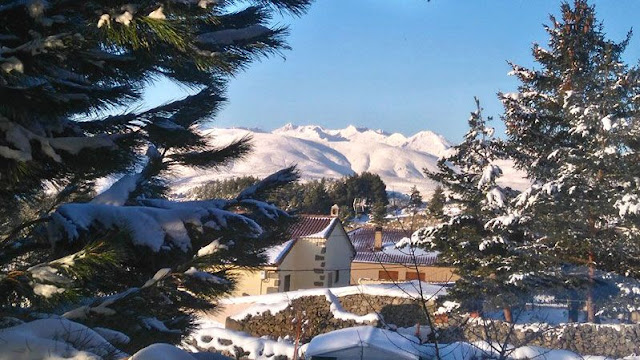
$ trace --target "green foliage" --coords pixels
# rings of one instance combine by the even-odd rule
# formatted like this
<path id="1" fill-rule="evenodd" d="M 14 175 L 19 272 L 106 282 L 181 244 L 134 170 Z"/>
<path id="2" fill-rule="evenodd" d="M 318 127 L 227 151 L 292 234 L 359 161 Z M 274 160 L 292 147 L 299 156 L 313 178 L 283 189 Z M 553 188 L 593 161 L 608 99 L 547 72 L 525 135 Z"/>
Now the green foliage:
<path id="1" fill-rule="evenodd" d="M 431 215 L 438 218 L 442 218 L 444 214 L 443 210 L 446 203 L 446 197 L 443 190 L 442 186 L 438 185 L 434 191 L 431 198 L 428 203 L 427 209 Z"/>
<path id="2" fill-rule="evenodd" d="M 386 207 L 383 203 L 379 202 L 377 202 L 373 204 L 371 211 L 371 219 L 373 223 L 380 226 L 384 224 L 385 220 L 386 212 Z"/>
<path id="3" fill-rule="evenodd" d="M 441 188 L 437 189 L 429 206 L 433 213 L 438 212 L 444 222 L 439 225 L 419 230 L 417 236 L 425 247 L 440 251 L 439 262 L 455 267 L 461 278 L 448 293 L 448 297 L 460 303 L 462 311 L 489 309 L 495 310 L 520 304 L 527 289 L 525 284 L 513 280 L 512 275 L 527 271 L 533 272 L 540 266 L 536 257 L 527 255 L 522 251 L 527 245 L 527 239 L 517 225 L 502 221 L 509 212 L 509 201 L 515 194 L 510 190 L 497 185 L 496 181 L 503 172 L 492 163 L 502 156 L 502 141 L 493 137 L 493 131 L 483 116 L 479 101 L 476 99 L 477 110 L 472 113 L 469 119 L 469 129 L 461 143 L 454 147 L 452 155 L 439 159 L 437 172 L 426 172 L 427 176 L 441 184 Z M 460 213 L 449 217 L 441 214 L 444 196 L 442 187 L 446 189 L 454 204 L 460 208 Z"/>
<path id="4" fill-rule="evenodd" d="M 366 199 L 366 204 L 370 207 L 376 203 L 380 203 L 385 206 L 389 204 L 389 202 L 386 191 L 386 186 L 379 175 L 367 172 L 360 173 L 349 176 L 338 182 L 334 183 L 330 191 L 332 197 L 339 206 L 345 206 L 350 208 L 349 213 L 354 215 L 354 210 L 353 208 L 355 199 Z"/>
<path id="5" fill-rule="evenodd" d="M 640 171 L 637 159 L 640 109 L 640 68 L 627 65 L 623 60 L 623 54 L 630 39 L 631 32 L 620 43 L 607 39 L 603 26 L 596 18 L 595 8 L 583 0 L 562 4 L 560 18 L 551 17 L 551 24 L 545 28 L 549 34 L 548 49 L 535 44 L 532 53 L 537 66 L 531 70 L 512 63 L 512 73 L 521 81 L 517 93 L 499 94 L 505 108 L 504 120 L 508 137 L 508 149 L 518 168 L 526 172 L 534 184 L 518 198 L 520 221 L 536 238 L 535 251 L 553 260 L 557 268 L 582 269 L 558 273 L 570 287 L 594 288 L 593 275 L 585 275 L 588 267 L 640 279 L 640 247 L 638 243 L 638 213 L 625 211 L 638 202 L 637 175 Z M 592 301 L 588 311 L 590 321 L 596 320 Z"/>
<path id="6" fill-rule="evenodd" d="M 411 190 L 409 202 L 409 206 L 416 208 L 422 206 L 423 200 L 421 193 L 419 191 L 415 185 L 411 188 Z"/>
<path id="7" fill-rule="evenodd" d="M 388 201 L 385 184 L 377 174 L 365 173 L 359 175 L 357 174 L 337 180 L 322 179 L 289 184 L 267 195 L 266 200 L 283 209 L 301 214 L 328 214 L 332 205 L 337 203 L 340 207 L 340 217 L 346 219 L 354 216 L 353 203 L 355 198 L 365 198 L 370 206 L 377 204 L 387 205 Z M 248 176 L 210 182 L 193 189 L 188 196 L 195 199 L 204 199 L 216 197 L 225 198 L 233 198 L 244 188 L 258 182 L 257 178 Z M 371 207 L 368 211 L 374 211 Z"/>
<path id="8" fill-rule="evenodd" d="M 228 179 L 211 181 L 197 187 L 189 192 L 189 197 L 195 199 L 208 199 L 215 198 L 230 199 L 235 197 L 244 189 L 257 183 L 260 179 L 250 176 L 243 177 L 237 177 Z"/>
<path id="9" fill-rule="evenodd" d="M 263 196 L 298 178 L 294 168 L 286 169 L 229 199 L 208 201 L 209 213 L 196 209 L 193 203 L 165 201 L 168 179 L 178 165 L 214 171 L 230 161 L 241 159 L 251 150 L 249 137 L 221 147 L 214 147 L 198 128 L 205 121 L 210 121 L 225 100 L 224 92 L 228 79 L 258 59 L 288 49 L 284 39 L 288 31 L 286 27 L 267 28 L 273 12 L 305 13 L 310 0 L 258 0 L 239 3 L 223 1 L 131 1 L 127 2 L 54 0 L 41 2 L 5 1 L 0 7 L 0 202 L 0 315 L 29 319 L 31 314 L 50 311 L 59 315 L 84 303 L 87 307 L 66 315 L 89 325 L 111 327 L 132 336 L 131 351 L 151 341 L 179 342 L 182 334 L 191 327 L 196 311 L 213 309 L 217 297 L 230 291 L 234 284 L 230 270 L 239 267 L 254 267 L 264 262 L 263 249 L 280 241 L 292 218 L 278 209 L 262 202 Z M 191 95 L 154 108 L 106 116 L 138 102 L 146 86 L 162 77 L 191 89 Z M 163 244 L 157 252 L 136 241 L 130 221 L 152 224 L 150 214 L 172 214 L 172 226 L 159 227 L 165 234 L 156 239 Z M 108 200 L 95 197 L 97 179 L 124 175 L 125 190 L 111 192 Z M 144 326 L 144 317 L 156 318 L 175 331 L 170 335 Z M 219 242 L 218 250 L 199 257 L 197 252 L 215 241 Z M 90 311 L 115 294 L 108 311 Z M 171 246 L 172 236 L 189 240 L 188 247 Z M 72 215 L 73 209 L 86 209 L 84 224 Z M 130 217 L 107 221 L 120 210 L 129 211 Z M 166 274 L 144 286 L 160 269 L 168 269 Z M 184 220 L 201 216 L 210 226 Z M 180 207 L 182 217 L 178 218 L 166 207 Z M 91 218 L 92 211 L 101 210 L 107 216 Z M 205 279 L 210 275 L 221 279 L 213 282 Z M 187 274 L 199 270 L 201 277 Z M 184 233 L 174 232 L 184 224 Z"/>

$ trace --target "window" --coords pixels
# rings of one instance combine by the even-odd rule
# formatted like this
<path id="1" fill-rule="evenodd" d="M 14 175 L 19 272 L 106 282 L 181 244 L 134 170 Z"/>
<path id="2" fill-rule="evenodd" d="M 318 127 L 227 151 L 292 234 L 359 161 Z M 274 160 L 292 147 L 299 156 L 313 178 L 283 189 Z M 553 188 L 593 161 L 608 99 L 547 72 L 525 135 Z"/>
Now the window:
<path id="1" fill-rule="evenodd" d="M 290 291 L 291 281 L 291 275 L 285 275 L 284 280 L 284 286 L 283 291 Z"/>
<path id="2" fill-rule="evenodd" d="M 425 273 L 407 271 L 406 274 L 406 280 L 418 280 L 425 281 Z"/>
<path id="3" fill-rule="evenodd" d="M 336 270 L 335 273 L 335 283 L 338 283 L 340 278 L 339 274 L 340 276 L 340 274 L 339 270 Z"/>
<path id="4" fill-rule="evenodd" d="M 398 280 L 398 271 L 392 271 L 382 270 L 380 271 L 379 272 L 378 279 L 381 280 Z"/>

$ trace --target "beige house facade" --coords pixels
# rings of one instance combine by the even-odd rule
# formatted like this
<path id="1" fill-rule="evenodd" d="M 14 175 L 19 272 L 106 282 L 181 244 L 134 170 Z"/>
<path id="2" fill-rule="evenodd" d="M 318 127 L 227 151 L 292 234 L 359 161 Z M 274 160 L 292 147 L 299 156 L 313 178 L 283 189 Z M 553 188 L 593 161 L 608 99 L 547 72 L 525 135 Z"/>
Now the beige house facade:
<path id="1" fill-rule="evenodd" d="M 384 229 L 380 227 L 364 226 L 347 233 L 356 251 L 356 255 L 351 265 L 351 284 L 377 283 L 418 280 L 431 283 L 447 283 L 456 281 L 460 277 L 454 273 L 455 268 L 436 266 L 438 252 L 430 252 L 420 249 L 396 246 L 412 235 L 400 229 Z"/>
<path id="2" fill-rule="evenodd" d="M 271 248 L 266 251 L 269 265 L 255 271 L 244 270 L 235 272 L 237 286 L 233 296 L 260 295 L 264 294 L 314 288 L 346 286 L 350 284 L 351 274 L 351 263 L 355 255 L 355 250 L 341 222 L 336 216 L 314 215 L 302 215 L 297 223 L 292 226 L 289 233 L 291 238 L 283 244 Z"/>

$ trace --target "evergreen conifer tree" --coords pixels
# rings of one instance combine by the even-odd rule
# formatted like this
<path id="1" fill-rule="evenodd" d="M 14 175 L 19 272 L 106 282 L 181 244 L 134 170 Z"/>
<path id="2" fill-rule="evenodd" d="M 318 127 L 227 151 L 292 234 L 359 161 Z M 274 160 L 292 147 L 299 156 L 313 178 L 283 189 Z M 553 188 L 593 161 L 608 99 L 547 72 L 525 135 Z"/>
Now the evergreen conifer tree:
<path id="1" fill-rule="evenodd" d="M 225 80 L 258 58 L 285 49 L 286 27 L 268 28 L 267 23 L 274 10 L 302 14 L 310 0 L 253 0 L 243 7 L 233 2 L 201 0 L 146 2 L 147 1 L 7 1 L 0 3 L 0 201 L 0 315 L 29 320 L 34 313 L 52 313 L 87 324 L 120 330 L 131 337 L 131 351 L 150 342 L 177 342 L 192 324 L 194 312 L 213 308 L 216 298 L 233 288 L 233 268 L 258 265 L 264 258 L 261 250 L 278 240 L 290 216 L 264 201 L 270 191 L 297 178 L 294 168 L 284 169 L 227 200 L 181 202 L 166 200 L 166 178 L 177 165 L 212 170 L 249 152 L 249 138 L 216 148 L 198 130 L 198 125 L 212 117 L 222 102 Z M 133 104 L 150 81 L 163 76 L 193 89 L 193 95 L 151 109 L 106 116 L 105 111 Z M 96 196 L 95 179 L 118 175 L 124 175 L 106 191 Z M 39 209 L 16 221 L 16 214 L 27 206 Z"/>
<path id="2" fill-rule="evenodd" d="M 443 190 L 442 186 L 438 185 L 434 191 L 431 198 L 428 203 L 427 208 L 431 215 L 437 218 L 441 218 L 444 214 L 443 210 L 446 202 L 446 197 Z"/>
<path id="3" fill-rule="evenodd" d="M 371 210 L 371 222 L 372 222 L 377 225 L 381 226 L 384 224 L 384 220 L 386 215 L 386 206 L 381 202 L 375 202 L 372 207 Z"/>
<path id="4" fill-rule="evenodd" d="M 335 203 L 330 198 L 327 189 L 326 181 L 323 178 L 322 180 L 313 182 L 304 187 L 304 198 L 302 206 L 305 213 L 314 214 L 329 214 L 331 206 Z"/>
<path id="5" fill-rule="evenodd" d="M 503 172 L 493 162 L 503 156 L 501 141 L 493 137 L 493 128 L 487 126 L 481 112 L 480 104 L 476 98 L 477 110 L 471 114 L 468 131 L 462 143 L 454 147 L 452 155 L 441 158 L 438 163 L 438 172 L 426 172 L 427 176 L 440 184 L 448 191 L 452 205 L 461 209 L 458 214 L 443 217 L 444 223 L 418 230 L 414 240 L 426 247 L 440 251 L 439 260 L 456 268 L 461 278 L 449 292 L 450 297 L 461 304 L 460 311 L 480 311 L 484 309 L 504 309 L 505 320 L 512 321 L 511 307 L 520 303 L 525 295 L 526 285 L 513 276 L 521 271 L 532 271 L 536 268 L 535 259 L 521 255 L 521 249 L 526 247 L 525 237 L 510 219 L 509 200 L 516 194 L 510 188 L 503 188 L 495 182 Z"/>
<path id="6" fill-rule="evenodd" d="M 417 208 L 421 206 L 423 202 L 422 196 L 421 194 L 415 185 L 411 188 L 410 198 L 409 201 L 409 205 L 414 208 Z"/>
<path id="7" fill-rule="evenodd" d="M 594 291 L 595 271 L 600 270 L 637 278 L 640 270 L 640 247 L 638 241 L 638 175 L 640 171 L 638 159 L 638 111 L 640 103 L 639 69 L 624 64 L 622 57 L 631 35 L 619 43 L 606 39 L 602 24 L 596 20 L 595 9 L 584 0 L 575 0 L 572 4 L 564 3 L 561 8 L 561 19 L 551 16 L 551 25 L 545 28 L 550 36 L 547 49 L 534 44 L 533 55 L 540 69 L 532 70 L 514 64 L 512 72 L 521 82 L 517 93 L 499 94 L 505 108 L 504 120 L 507 130 L 510 156 L 514 159 L 517 167 L 527 173 L 534 184 L 517 199 L 523 222 L 537 239 L 535 250 L 563 264 L 571 264 L 572 274 L 567 281 L 587 288 L 587 321 L 595 321 Z"/>

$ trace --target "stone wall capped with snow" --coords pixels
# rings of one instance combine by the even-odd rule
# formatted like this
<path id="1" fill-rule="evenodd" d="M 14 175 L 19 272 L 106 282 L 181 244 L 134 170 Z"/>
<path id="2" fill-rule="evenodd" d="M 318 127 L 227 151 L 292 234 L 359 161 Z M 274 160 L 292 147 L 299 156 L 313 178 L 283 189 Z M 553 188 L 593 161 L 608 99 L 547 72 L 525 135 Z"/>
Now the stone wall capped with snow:
<path id="1" fill-rule="evenodd" d="M 456 341 L 477 341 L 490 339 L 494 342 L 502 343 L 509 335 L 509 343 L 517 347 L 520 346 L 535 345 L 550 349 L 557 349 L 568 350 L 585 355 L 595 355 L 619 358 L 640 354 L 640 325 L 636 324 L 603 325 L 580 323 L 552 326 L 544 324 L 529 324 L 512 326 L 505 322 L 494 320 L 465 319 L 450 322 L 448 327 L 442 329 L 439 336 L 440 342 L 446 343 Z"/>
<path id="2" fill-rule="evenodd" d="M 359 322 L 353 319 L 337 318 L 331 308 L 331 304 L 325 296 L 307 296 L 291 300 L 290 305 L 274 314 L 268 311 L 258 315 L 249 315 L 241 320 L 227 319 L 226 328 L 243 331 L 257 337 L 267 335 L 274 338 L 287 336 L 295 337 L 294 319 L 301 319 L 306 322 L 302 342 L 308 342 L 314 336 L 338 329 L 366 324 L 377 326 L 379 321 Z M 412 326 L 417 322 L 425 323 L 421 304 L 409 298 L 392 297 L 358 294 L 337 297 L 344 311 L 356 315 L 365 316 L 374 312 L 381 315 L 386 323 L 393 324 L 402 327 Z"/>

